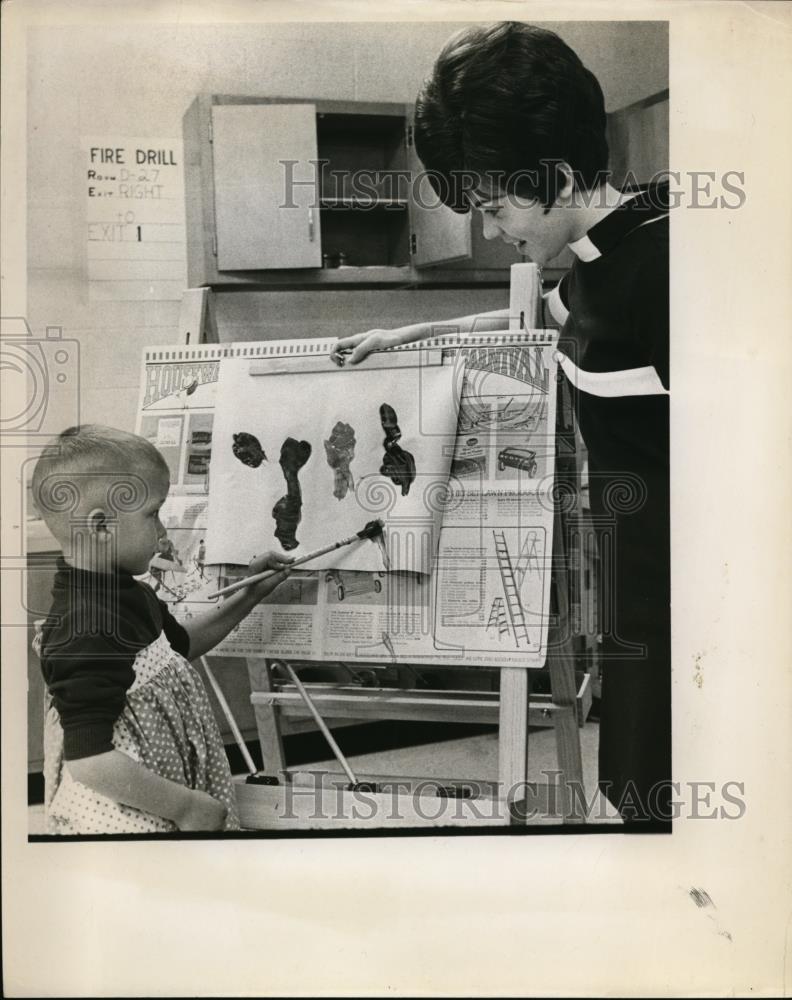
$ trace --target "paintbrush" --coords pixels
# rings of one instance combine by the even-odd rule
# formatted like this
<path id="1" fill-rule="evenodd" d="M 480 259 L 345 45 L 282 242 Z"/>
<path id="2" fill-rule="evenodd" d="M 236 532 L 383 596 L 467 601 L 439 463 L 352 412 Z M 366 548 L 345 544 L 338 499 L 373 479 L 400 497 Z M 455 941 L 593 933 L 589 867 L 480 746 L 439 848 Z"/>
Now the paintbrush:
<path id="1" fill-rule="evenodd" d="M 315 550 L 289 563 L 284 569 L 290 569 L 357 541 L 368 539 L 372 540 L 381 536 L 384 528 L 383 522 L 378 519 L 368 522 L 362 530 L 346 538 Z M 247 577 L 228 586 L 209 596 L 211 601 L 266 579 L 284 570 L 279 569 L 275 570 L 271 569 Z"/>

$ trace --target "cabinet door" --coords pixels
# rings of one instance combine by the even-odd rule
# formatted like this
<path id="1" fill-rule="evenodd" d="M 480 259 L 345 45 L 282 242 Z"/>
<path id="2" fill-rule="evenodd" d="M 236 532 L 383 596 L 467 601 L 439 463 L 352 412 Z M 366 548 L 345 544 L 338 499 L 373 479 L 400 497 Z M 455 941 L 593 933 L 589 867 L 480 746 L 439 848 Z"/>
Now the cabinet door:
<path id="1" fill-rule="evenodd" d="M 416 267 L 425 267 L 472 258 L 472 243 L 470 214 L 457 214 L 442 204 L 432 189 L 423 167 L 415 151 L 412 135 L 413 124 L 412 107 L 408 105 L 407 118 L 407 142 L 408 166 L 412 176 L 409 207 L 410 219 L 410 248 L 412 264 Z"/>
<path id="2" fill-rule="evenodd" d="M 667 92 L 663 91 L 627 107 L 609 114 L 607 118 L 607 134 L 610 151 L 611 182 L 619 187 L 627 180 L 644 184 L 650 181 L 655 175 L 668 169 L 669 151 L 669 104 Z"/>
<path id="3" fill-rule="evenodd" d="M 257 270 L 322 267 L 319 213 L 319 170 L 317 163 L 316 107 L 310 104 L 254 105 L 216 105 L 212 107 L 212 119 L 217 265 L 218 270 Z"/>

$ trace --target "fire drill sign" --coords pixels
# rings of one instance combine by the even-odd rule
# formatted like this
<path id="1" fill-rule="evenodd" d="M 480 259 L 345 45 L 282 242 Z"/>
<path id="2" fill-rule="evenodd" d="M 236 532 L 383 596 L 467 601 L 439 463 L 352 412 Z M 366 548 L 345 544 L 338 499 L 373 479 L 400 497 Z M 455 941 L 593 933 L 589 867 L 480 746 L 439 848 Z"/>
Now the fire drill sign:
<path id="1" fill-rule="evenodd" d="M 83 157 L 83 179 L 86 211 L 88 297 L 92 301 L 151 300 L 180 299 L 186 286 L 186 244 L 182 140 L 84 137 L 81 142 Z"/>

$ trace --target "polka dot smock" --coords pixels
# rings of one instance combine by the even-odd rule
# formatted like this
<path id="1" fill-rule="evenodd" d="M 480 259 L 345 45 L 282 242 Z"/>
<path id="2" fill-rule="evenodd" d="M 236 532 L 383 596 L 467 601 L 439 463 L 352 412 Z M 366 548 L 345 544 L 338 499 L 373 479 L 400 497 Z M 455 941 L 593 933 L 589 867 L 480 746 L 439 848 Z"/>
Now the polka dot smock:
<path id="1" fill-rule="evenodd" d="M 224 804 L 228 810 L 224 830 L 239 829 L 231 775 L 220 733 L 199 674 L 185 658 L 174 650 L 163 632 L 136 655 L 133 665 L 135 678 L 126 695 L 126 704 L 114 725 L 112 739 L 113 747 L 157 774 L 191 789 L 204 791 Z M 64 759 L 64 735 L 57 709 L 50 703 L 46 712 L 44 744 L 45 810 L 48 832 L 54 834 L 127 834 L 177 831 L 174 822 L 119 803 L 93 790 L 71 777 Z"/>

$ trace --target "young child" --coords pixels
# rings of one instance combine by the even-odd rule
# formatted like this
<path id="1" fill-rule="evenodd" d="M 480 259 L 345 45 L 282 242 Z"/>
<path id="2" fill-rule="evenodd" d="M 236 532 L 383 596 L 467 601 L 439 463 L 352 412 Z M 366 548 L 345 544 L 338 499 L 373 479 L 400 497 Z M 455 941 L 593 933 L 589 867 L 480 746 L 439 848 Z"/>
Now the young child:
<path id="1" fill-rule="evenodd" d="M 131 833 L 238 829 L 230 770 L 202 680 L 189 662 L 210 650 L 288 575 L 289 556 L 268 553 L 251 561 L 250 573 L 279 569 L 272 577 L 239 592 L 183 627 L 147 586 L 134 578 L 143 574 L 166 532 L 158 516 L 169 490 L 169 470 L 158 450 L 141 437 L 97 424 L 66 429 L 42 454 L 33 472 L 33 499 L 62 549 L 53 590 L 53 603 L 37 643 L 49 700 L 45 723 L 45 808 L 48 832 L 59 834 Z"/>
<path id="2" fill-rule="evenodd" d="M 556 34 L 519 22 L 467 28 L 447 42 L 418 98 L 415 113 L 415 148 L 440 199 L 456 211 L 480 210 L 485 238 L 499 237 L 541 266 L 569 245 L 577 260 L 547 302 L 561 328 L 560 360 L 588 452 L 591 506 L 603 561 L 610 569 L 601 601 L 611 614 L 603 629 L 603 667 L 599 767 L 600 788 L 626 819 L 650 827 L 668 829 L 671 778 L 669 457 L 668 448 L 668 188 L 662 184 L 622 192 L 609 184 L 605 105 L 598 81 Z M 375 330 L 339 340 L 333 354 L 337 363 L 360 363 L 371 351 L 432 336 L 432 324 L 417 324 L 394 330 Z M 464 332 L 506 329 L 508 309 L 444 322 Z"/>

